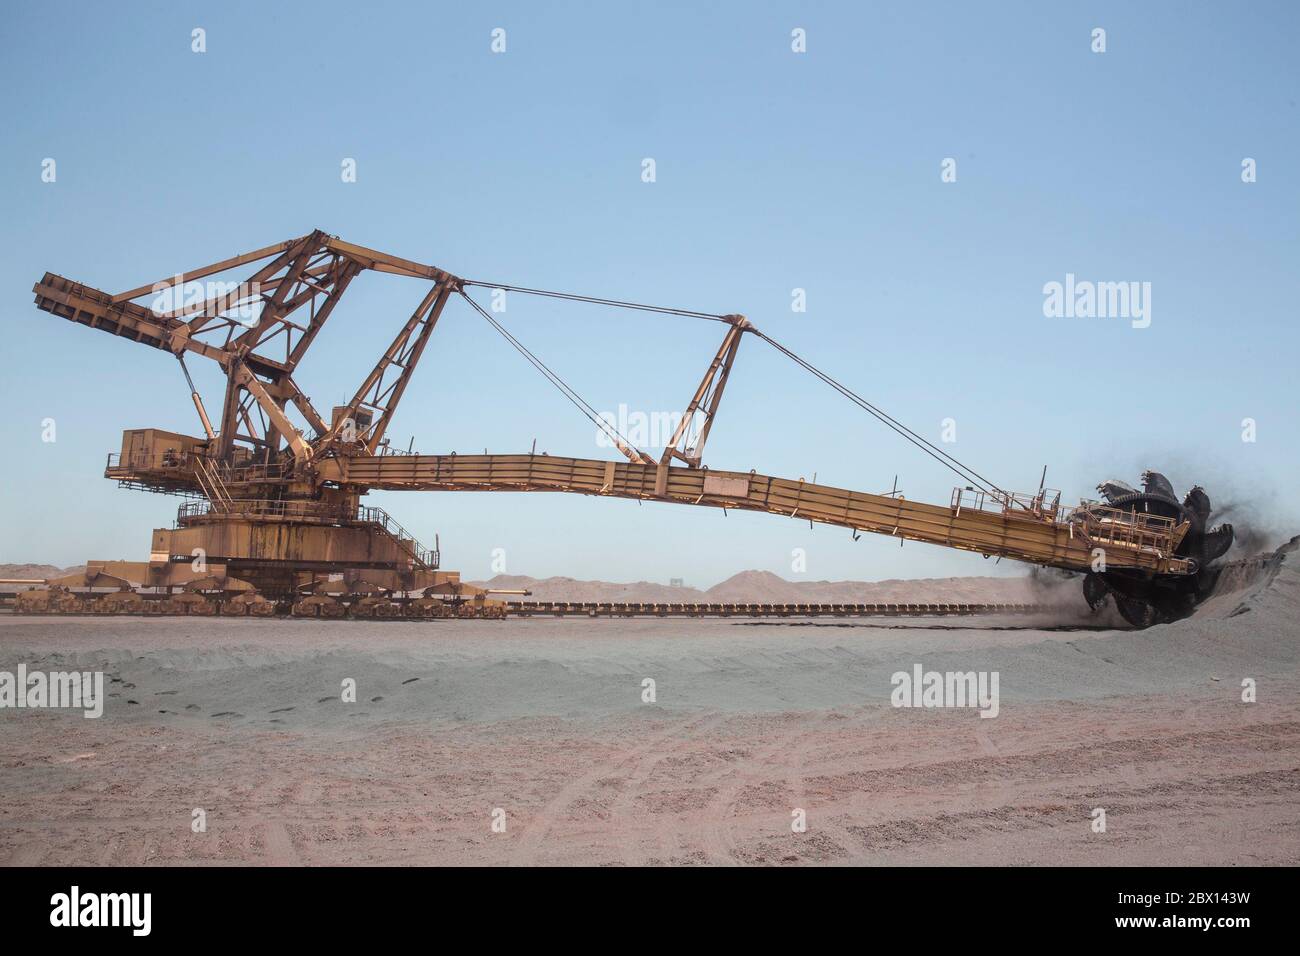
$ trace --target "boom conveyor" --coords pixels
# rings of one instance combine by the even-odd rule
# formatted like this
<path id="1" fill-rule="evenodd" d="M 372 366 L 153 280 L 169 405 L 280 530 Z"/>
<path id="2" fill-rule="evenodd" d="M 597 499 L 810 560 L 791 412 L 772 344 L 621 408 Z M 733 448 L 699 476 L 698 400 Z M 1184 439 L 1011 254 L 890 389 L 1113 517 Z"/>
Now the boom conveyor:
<path id="1" fill-rule="evenodd" d="M 1092 503 L 1064 516 L 1060 513 L 1059 492 L 1001 497 L 969 489 L 956 489 L 949 507 L 911 501 L 899 494 L 874 494 L 758 474 L 675 467 L 530 454 L 504 455 L 391 456 L 366 459 L 337 459 L 321 468 L 324 478 L 380 490 L 506 491 L 558 491 L 757 511 L 1034 563 L 1088 572 L 1094 560 L 1092 549 L 1101 543 L 1115 552 L 1111 564 L 1167 574 L 1189 574 L 1195 562 L 1174 555 L 1185 526 L 1175 527 L 1172 520 L 1148 514 L 1132 519 Z"/>

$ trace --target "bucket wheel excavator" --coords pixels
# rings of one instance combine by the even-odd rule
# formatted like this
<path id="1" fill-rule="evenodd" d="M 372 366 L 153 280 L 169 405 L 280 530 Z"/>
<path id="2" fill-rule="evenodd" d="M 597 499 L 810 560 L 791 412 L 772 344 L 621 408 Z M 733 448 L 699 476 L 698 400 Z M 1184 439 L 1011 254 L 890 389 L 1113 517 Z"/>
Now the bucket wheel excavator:
<path id="1" fill-rule="evenodd" d="M 173 527 L 154 530 L 148 562 L 90 561 L 83 573 L 50 580 L 48 589 L 19 594 L 20 610 L 267 614 L 288 609 L 313 616 L 395 617 L 502 616 L 504 604 L 439 567 L 439 550 L 422 546 L 383 510 L 363 503 L 369 490 L 565 492 L 752 510 L 981 553 L 1082 573 L 1086 600 L 1096 608 L 1112 596 L 1126 619 L 1141 627 L 1183 616 L 1214 586 L 1214 562 L 1232 545 L 1232 527 L 1209 528 L 1210 499 L 1197 487 L 1180 503 L 1165 477 L 1148 471 L 1142 492 L 1114 480 L 1098 487 L 1103 499 L 1062 509 L 1059 492 L 1041 487 L 1029 495 L 1005 491 L 752 325 L 745 317 L 662 307 L 460 278 L 439 268 L 352 244 L 320 230 L 112 295 L 48 272 L 34 286 L 36 306 L 53 315 L 172 354 L 180 365 L 203 433 L 195 436 L 149 428 L 124 431 L 120 452 L 109 456 L 104 475 L 125 487 L 184 496 Z M 910 501 L 897 491 L 873 494 L 760 474 L 714 470 L 703 464 L 703 452 L 741 343 L 747 336 L 763 341 L 959 476 L 962 482 L 943 506 Z M 724 336 L 666 448 L 656 457 L 637 447 L 468 294 L 475 287 L 714 321 L 725 326 Z M 386 436 L 413 373 L 451 296 L 460 297 L 602 431 L 625 460 L 567 458 L 544 454 L 424 455 L 393 449 Z M 354 277 L 366 270 L 413 279 L 422 293 L 412 312 L 349 401 L 323 415 L 299 386 L 295 373 Z M 186 360 L 216 362 L 225 387 L 215 422 L 193 382 Z M 255 270 L 243 279 L 229 277 L 248 266 Z"/>
<path id="2" fill-rule="evenodd" d="M 1101 608 L 1108 595 L 1112 596 L 1122 616 L 1133 625 L 1141 627 L 1186 617 L 1199 602 L 1212 592 L 1218 576 L 1216 561 L 1230 549 L 1234 539 L 1233 527 L 1228 524 L 1210 528 L 1211 501 L 1203 488 L 1195 485 L 1180 503 L 1169 480 L 1161 473 L 1148 470 L 1142 474 L 1143 489 L 1139 491 L 1119 480 L 1110 480 L 1098 485 L 1098 491 L 1111 509 L 1131 515 L 1154 515 L 1187 529 L 1175 551 L 1193 564 L 1194 572 L 1178 576 L 1146 576 L 1125 568 L 1089 571 L 1084 580 L 1085 598 L 1093 609 Z"/>

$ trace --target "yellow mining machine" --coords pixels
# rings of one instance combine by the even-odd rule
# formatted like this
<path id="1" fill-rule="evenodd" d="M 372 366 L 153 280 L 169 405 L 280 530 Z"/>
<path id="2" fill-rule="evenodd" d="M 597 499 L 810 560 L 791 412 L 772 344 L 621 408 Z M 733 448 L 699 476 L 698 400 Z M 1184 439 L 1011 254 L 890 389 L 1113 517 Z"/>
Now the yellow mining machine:
<path id="1" fill-rule="evenodd" d="M 501 616 L 504 604 L 439 567 L 438 550 L 423 547 L 383 510 L 363 504 L 368 490 L 565 492 L 752 510 L 1081 572 L 1094 607 L 1113 595 L 1126 617 L 1140 626 L 1181 615 L 1206 591 L 1210 564 L 1231 544 L 1231 528 L 1207 530 L 1209 499 L 1197 488 L 1180 504 L 1161 475 L 1149 473 L 1142 493 L 1116 481 L 1099 487 L 1106 499 L 1063 510 L 1059 492 L 1007 493 L 735 314 L 722 315 L 463 279 L 441 269 L 353 244 L 319 231 L 111 295 L 47 272 L 33 288 L 39 310 L 173 354 L 182 368 L 204 434 L 193 436 L 147 428 L 125 431 L 120 452 L 109 456 L 104 476 L 126 487 L 185 496 L 173 527 L 154 530 L 148 562 L 91 561 L 84 573 L 50 581 L 48 590 L 23 592 L 18 607 L 28 611 L 122 610 L 265 615 L 291 607 L 300 615 L 386 617 Z M 741 342 L 746 335 L 761 339 L 957 474 L 963 482 L 943 506 L 911 501 L 898 492 L 871 494 L 749 472 L 719 471 L 702 464 L 703 451 Z M 673 436 L 658 458 L 634 446 L 467 293 L 472 286 L 717 321 L 726 331 Z M 545 455 L 424 455 L 394 450 L 385 436 L 443 309 L 453 294 L 462 298 L 607 435 L 626 462 Z M 365 269 L 417 280 L 423 297 L 350 401 L 322 416 L 295 380 L 295 371 L 352 280 Z M 223 399 L 215 425 L 192 380 L 185 360 L 197 357 L 217 362 L 226 379 Z M 240 281 L 204 281 L 256 263 L 256 271 Z"/>

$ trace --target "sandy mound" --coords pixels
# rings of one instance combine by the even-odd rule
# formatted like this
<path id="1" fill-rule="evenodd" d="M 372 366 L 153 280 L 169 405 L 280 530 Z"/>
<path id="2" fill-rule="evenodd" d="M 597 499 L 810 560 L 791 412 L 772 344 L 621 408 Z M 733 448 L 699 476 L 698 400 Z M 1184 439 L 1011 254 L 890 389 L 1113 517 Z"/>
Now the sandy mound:
<path id="1" fill-rule="evenodd" d="M 1223 569 L 1216 585 L 1215 594 L 1198 608 L 1196 617 L 1228 618 L 1261 611 L 1261 616 L 1293 623 L 1300 620 L 1300 549 L 1300 536 L 1296 536 L 1275 551 L 1232 562 Z"/>
<path id="2" fill-rule="evenodd" d="M 706 590 L 686 586 L 678 587 L 644 581 L 625 583 L 579 580 L 568 577 L 533 578 L 521 575 L 499 575 L 476 585 L 494 588 L 531 591 L 530 601 L 606 602 L 727 603 L 1057 603 L 1057 593 L 1063 588 L 1082 604 L 1077 580 L 1064 581 L 1037 575 L 1004 578 L 976 577 L 876 581 L 789 581 L 769 571 L 749 570 L 738 573 Z"/>
<path id="3" fill-rule="evenodd" d="M 56 577 L 82 570 L 84 565 L 67 568 L 60 568 L 56 566 L 47 564 L 11 563 L 9 564 L 0 564 L 0 578 L 29 580 Z"/>

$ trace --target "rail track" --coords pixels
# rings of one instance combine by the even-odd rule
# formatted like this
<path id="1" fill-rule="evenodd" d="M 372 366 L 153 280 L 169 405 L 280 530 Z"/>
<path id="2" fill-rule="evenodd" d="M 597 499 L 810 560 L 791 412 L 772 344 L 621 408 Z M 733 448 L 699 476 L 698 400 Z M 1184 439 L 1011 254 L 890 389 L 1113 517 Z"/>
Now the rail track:
<path id="1" fill-rule="evenodd" d="M 515 601 L 479 602 L 397 597 L 344 600 L 314 596 L 297 601 L 255 599 L 220 599 L 197 594 L 172 595 L 114 591 L 96 594 L 0 591 L 0 608 L 19 614 L 95 616 L 167 616 L 282 617 L 379 620 L 490 619 L 549 617 L 624 618 L 773 618 L 966 616 L 988 614 L 1028 614 L 1045 609 L 1040 605 L 1020 603 L 769 603 L 737 602 L 715 603 Z M 44 593 L 39 602 L 18 599 L 23 594 Z"/>

